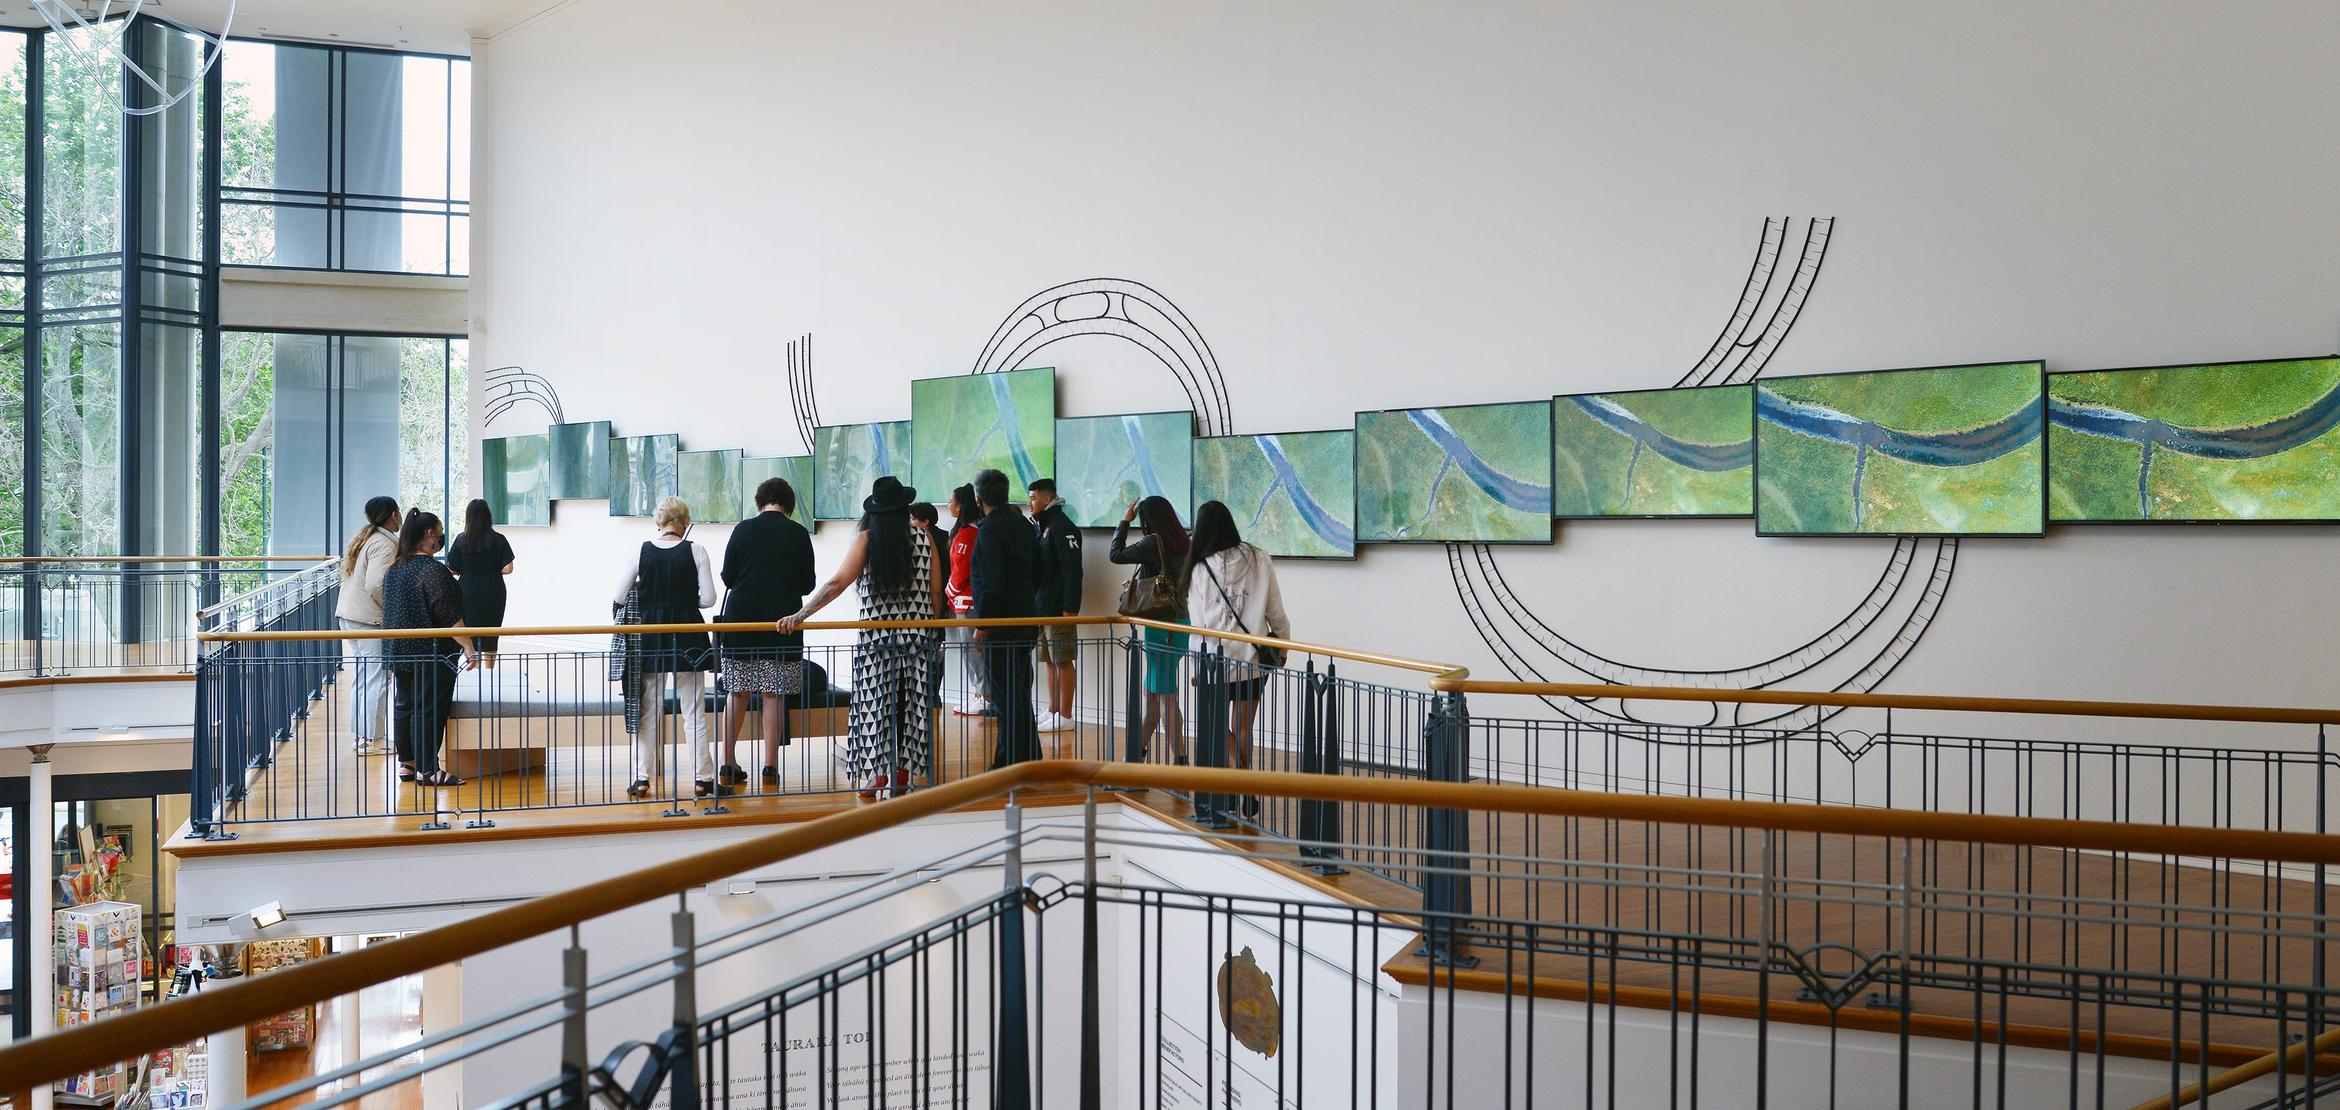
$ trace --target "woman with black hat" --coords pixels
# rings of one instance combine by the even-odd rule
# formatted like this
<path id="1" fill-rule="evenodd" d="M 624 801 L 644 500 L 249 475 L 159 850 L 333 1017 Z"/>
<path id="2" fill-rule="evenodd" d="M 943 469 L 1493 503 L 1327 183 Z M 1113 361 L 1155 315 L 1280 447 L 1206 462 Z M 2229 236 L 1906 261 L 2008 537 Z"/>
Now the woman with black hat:
<path id="1" fill-rule="evenodd" d="M 931 629 L 862 629 L 856 645 L 849 715 L 848 762 L 865 798 L 887 797 L 930 775 L 933 710 L 929 696 L 935 657 Z M 850 585 L 857 587 L 861 621 L 934 620 L 942 611 L 946 569 L 926 529 L 913 526 L 908 509 L 916 499 L 916 490 L 887 475 L 878 479 L 865 503 L 860 528 L 836 573 L 795 613 L 777 622 L 778 632 L 790 635 Z"/>

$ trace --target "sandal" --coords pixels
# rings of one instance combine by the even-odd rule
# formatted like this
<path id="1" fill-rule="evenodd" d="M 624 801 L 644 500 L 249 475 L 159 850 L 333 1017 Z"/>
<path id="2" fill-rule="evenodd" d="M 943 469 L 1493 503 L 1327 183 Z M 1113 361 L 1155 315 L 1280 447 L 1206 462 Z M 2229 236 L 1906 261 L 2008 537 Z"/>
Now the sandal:
<path id="1" fill-rule="evenodd" d="M 890 775 L 885 772 L 880 772 L 875 775 L 857 792 L 862 799 L 876 800 L 889 793 Z"/>
<path id="2" fill-rule="evenodd" d="M 414 781 L 423 786 L 434 787 L 458 787 L 464 785 L 464 780 L 442 769 L 417 776 Z"/>
<path id="3" fill-rule="evenodd" d="M 749 780 L 749 776 L 738 764 L 726 765 L 719 769 L 716 779 L 718 784 L 736 785 L 745 783 Z"/>
<path id="4" fill-rule="evenodd" d="M 780 774 L 778 768 L 773 765 L 768 765 L 762 768 L 761 775 L 763 782 L 767 785 L 776 786 L 780 781 Z"/>
<path id="5" fill-rule="evenodd" d="M 398 766 L 397 776 L 400 781 L 407 782 L 413 782 L 416 778 L 416 771 L 413 765 L 403 763 Z"/>
<path id="6" fill-rule="evenodd" d="M 648 779 L 637 779 L 627 787 L 627 796 L 631 799 L 640 799 L 648 796 L 651 791 L 651 785 Z"/>

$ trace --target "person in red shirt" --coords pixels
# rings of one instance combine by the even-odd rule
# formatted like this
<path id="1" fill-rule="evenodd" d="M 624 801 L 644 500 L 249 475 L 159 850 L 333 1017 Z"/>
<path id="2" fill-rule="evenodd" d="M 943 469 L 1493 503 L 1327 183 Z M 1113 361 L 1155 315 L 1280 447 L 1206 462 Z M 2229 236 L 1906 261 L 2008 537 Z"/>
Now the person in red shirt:
<path id="1" fill-rule="evenodd" d="M 950 571 L 945 589 L 945 596 L 952 618 L 971 618 L 973 609 L 972 564 L 977 525 L 981 517 L 971 485 L 962 485 L 952 492 L 949 507 L 955 521 L 948 546 Z M 954 711 L 955 715 L 971 717 L 991 715 L 992 709 L 985 688 L 985 668 L 976 663 L 974 629 L 957 628 L 949 638 L 954 646 L 949 655 L 961 677 L 960 688 L 964 691 L 963 699 Z"/>

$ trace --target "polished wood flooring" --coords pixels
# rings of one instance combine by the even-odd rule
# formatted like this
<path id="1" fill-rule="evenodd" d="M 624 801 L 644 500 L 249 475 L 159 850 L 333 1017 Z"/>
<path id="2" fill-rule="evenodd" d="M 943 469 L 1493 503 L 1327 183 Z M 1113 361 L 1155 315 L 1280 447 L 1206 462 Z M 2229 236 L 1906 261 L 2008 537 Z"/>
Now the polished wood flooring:
<path id="1" fill-rule="evenodd" d="M 413 1044 L 422 1038 L 421 977 L 413 976 L 365 988 L 353 1013 L 346 996 L 320 1005 L 316 1037 L 308 1049 L 250 1053 L 247 1059 L 247 1092 L 257 1095 L 345 1066 L 350 1060 L 346 1053 L 348 1026 L 354 1021 L 359 1025 L 359 1060 Z M 356 1104 L 358 1110 L 419 1110 L 424 1101 L 419 1077 L 362 1097 Z M 415 1051 L 360 1076 L 361 1081 L 421 1062 L 421 1054 Z M 317 1091 L 271 1103 L 266 1110 L 288 1110 L 318 1101 Z"/>

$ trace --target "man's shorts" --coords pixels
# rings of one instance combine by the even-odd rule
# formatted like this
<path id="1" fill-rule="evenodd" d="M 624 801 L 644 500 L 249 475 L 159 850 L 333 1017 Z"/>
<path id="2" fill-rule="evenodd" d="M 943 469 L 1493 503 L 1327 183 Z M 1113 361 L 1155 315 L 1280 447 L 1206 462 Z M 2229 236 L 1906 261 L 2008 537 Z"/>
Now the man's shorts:
<path id="1" fill-rule="evenodd" d="M 1050 625 L 1042 627 L 1038 647 L 1040 661 L 1051 664 L 1069 664 L 1075 661 L 1078 637 L 1078 627 L 1070 625 Z"/>

